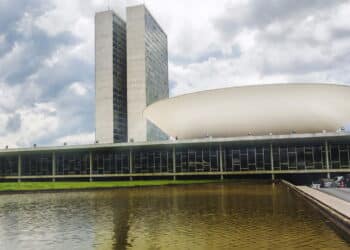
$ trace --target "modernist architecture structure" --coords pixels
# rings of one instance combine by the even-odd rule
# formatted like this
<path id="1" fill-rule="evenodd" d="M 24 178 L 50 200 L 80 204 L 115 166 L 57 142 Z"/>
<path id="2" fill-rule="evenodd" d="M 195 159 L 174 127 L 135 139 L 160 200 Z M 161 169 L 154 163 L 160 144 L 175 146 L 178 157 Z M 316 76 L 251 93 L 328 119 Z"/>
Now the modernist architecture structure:
<path id="1" fill-rule="evenodd" d="M 280 84 L 237 87 L 200 92 L 176 97 L 169 99 L 168 74 L 167 36 L 146 8 L 142 5 L 127 8 L 127 23 L 111 11 L 96 14 L 96 137 L 98 141 L 94 145 L 14 149 L 0 149 L 0 180 L 41 180 L 76 179 L 136 178 L 151 177 L 175 178 L 187 176 L 215 176 L 219 177 L 243 175 L 278 176 L 312 174 L 327 176 L 340 173 L 350 173 L 350 134 L 339 128 L 350 125 L 350 86 L 329 84 Z M 173 136 L 174 140 L 163 140 L 169 136 Z"/>
<path id="2" fill-rule="evenodd" d="M 243 175 L 277 176 L 315 174 L 329 177 L 333 174 L 350 173 L 350 133 L 336 129 L 350 122 L 350 87 L 345 85 L 313 84 L 288 84 L 284 85 L 249 86 L 201 92 L 177 97 L 155 103 L 145 110 L 145 116 L 161 127 L 170 134 L 181 139 L 155 142 L 135 142 L 112 144 L 100 144 L 81 146 L 70 146 L 43 148 L 13 149 L 0 149 L 0 180 L 14 180 L 33 179 L 50 180 L 75 178 L 86 179 L 153 177 L 158 178 L 163 177 L 174 178 L 188 176 L 216 176 L 221 177 Z"/>
<path id="3" fill-rule="evenodd" d="M 253 136 L 222 138 L 211 138 L 188 140 L 135 143 L 101 144 L 81 146 L 73 146 L 42 148 L 12 149 L 0 149 L 0 180 L 45 180 L 76 179 L 97 180 L 115 178 L 142 178 L 146 177 L 161 178 L 180 178 L 192 176 L 215 176 L 223 178 L 227 176 L 258 176 L 275 177 L 291 175 L 306 175 L 331 176 L 331 174 L 350 173 L 350 133 L 329 133 Z"/>
<path id="4" fill-rule="evenodd" d="M 346 126 L 350 126 L 350 86 L 337 84 L 316 84 L 294 83 L 291 84 L 250 85 L 205 91 L 179 96 L 158 102 L 148 107 L 144 113 L 145 117 L 161 128 L 165 132 L 175 138 L 184 139 L 211 137 L 225 137 L 255 135 L 282 135 L 294 133 L 316 133 L 324 131 L 336 131 Z"/>
<path id="5" fill-rule="evenodd" d="M 96 113 L 95 118 L 96 140 L 102 143 L 127 142 L 127 96 L 126 41 L 126 23 L 117 15 L 112 11 L 104 11 L 106 12 L 97 13 L 95 17 L 95 59 Z"/>
<path id="6" fill-rule="evenodd" d="M 167 36 L 163 30 L 144 5 L 127 7 L 127 67 L 128 77 L 127 81 L 128 109 L 128 137 L 129 141 L 136 141 L 140 142 L 167 139 L 167 137 L 164 133 L 143 117 L 143 111 L 149 105 L 155 102 L 169 97 L 168 76 L 168 65 Z"/>
<path id="7" fill-rule="evenodd" d="M 145 108 L 156 101 L 169 97 L 168 76 L 167 36 L 144 5 L 140 5 L 127 8 L 127 22 L 124 21 L 112 11 L 97 13 L 95 19 L 96 65 L 96 140 L 100 143 L 114 143 L 130 141 L 145 141 L 167 139 L 166 135 L 143 117 L 142 113 Z"/>

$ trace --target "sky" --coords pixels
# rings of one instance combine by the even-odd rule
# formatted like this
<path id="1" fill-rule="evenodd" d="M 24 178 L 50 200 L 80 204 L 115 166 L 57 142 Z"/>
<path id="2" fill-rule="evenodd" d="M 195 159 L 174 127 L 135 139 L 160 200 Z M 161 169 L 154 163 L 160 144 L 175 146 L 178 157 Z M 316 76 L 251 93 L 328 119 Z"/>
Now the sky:
<path id="1" fill-rule="evenodd" d="M 169 79 L 171 96 L 209 89 L 250 84 L 299 82 L 350 83 L 350 28 L 349 23 L 350 1 L 342 0 L 306 0 L 302 1 L 278 0 L 178 0 L 174 1 L 156 0 L 147 0 L 145 4 L 167 33 L 169 42 Z M 40 146 L 53 145 L 94 143 L 94 13 L 111 8 L 125 19 L 125 6 L 141 3 L 136 0 L 0 0 L 0 147 L 26 147 L 35 143 Z"/>

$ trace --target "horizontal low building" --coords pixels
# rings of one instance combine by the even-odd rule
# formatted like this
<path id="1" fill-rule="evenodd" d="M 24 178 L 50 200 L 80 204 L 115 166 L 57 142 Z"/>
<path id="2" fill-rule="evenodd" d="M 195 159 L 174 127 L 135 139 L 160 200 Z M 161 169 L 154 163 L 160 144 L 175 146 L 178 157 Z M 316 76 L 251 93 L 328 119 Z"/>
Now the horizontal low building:
<path id="1" fill-rule="evenodd" d="M 315 174 L 326 177 L 332 174 L 350 173 L 350 133 L 338 129 L 350 122 L 350 88 L 345 85 L 315 84 L 276 84 L 272 85 L 239 87 L 207 91 L 172 98 L 152 104 L 144 112 L 144 116 L 165 132 L 179 139 L 155 142 L 136 142 L 112 144 L 99 144 L 76 146 L 50 147 L 38 147 L 19 149 L 0 149 L 0 180 L 26 180 L 87 179 L 163 177 L 172 178 L 194 176 L 215 176 L 223 178 L 227 176 L 277 176 Z"/>
<path id="2" fill-rule="evenodd" d="M 82 178 L 91 179 L 97 178 L 148 177 L 164 177 L 175 178 L 179 176 L 216 176 L 253 175 L 273 175 L 318 174 L 327 175 L 334 173 L 350 173 L 350 133 L 340 132 L 336 133 L 302 134 L 259 136 L 251 136 L 227 138 L 211 138 L 171 141 L 139 143 L 102 144 L 80 146 L 71 146 L 40 148 L 16 149 L 6 149 L 0 151 L 0 180 L 16 180 L 31 179 L 48 180 Z"/>

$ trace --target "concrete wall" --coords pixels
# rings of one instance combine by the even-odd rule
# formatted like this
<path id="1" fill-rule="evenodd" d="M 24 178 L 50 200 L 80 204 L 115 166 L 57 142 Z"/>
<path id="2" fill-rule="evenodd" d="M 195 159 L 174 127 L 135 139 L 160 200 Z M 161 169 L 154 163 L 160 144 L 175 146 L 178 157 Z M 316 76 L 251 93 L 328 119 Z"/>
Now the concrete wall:
<path id="1" fill-rule="evenodd" d="M 146 88 L 147 106 L 158 101 L 169 97 L 168 63 L 168 47 L 167 36 L 150 12 L 146 9 L 145 17 L 146 21 L 145 44 L 146 42 Z M 168 136 L 155 125 L 148 121 L 147 124 L 147 141 L 152 141 L 167 140 Z"/>
<path id="2" fill-rule="evenodd" d="M 96 30 L 95 34 L 96 46 L 96 95 L 96 139 L 101 143 L 114 143 L 127 141 L 127 117 L 126 84 L 126 26 L 125 21 L 112 11 L 104 11 L 106 12 L 97 13 L 95 23 Z"/>
<path id="3" fill-rule="evenodd" d="M 120 35 L 125 36 L 125 25 L 119 26 L 112 23 L 119 24 L 119 20 L 113 11 L 109 11 L 97 13 L 95 18 L 96 28 L 95 36 L 96 44 L 96 67 L 96 139 L 101 143 L 114 143 L 134 140 L 139 142 L 151 140 L 163 140 L 169 138 L 155 126 L 149 123 L 143 116 L 143 112 L 148 105 L 154 102 L 169 97 L 168 78 L 168 64 L 167 37 L 156 21 L 147 10 L 144 5 L 139 5 L 127 8 L 127 20 L 126 29 L 127 43 L 126 47 L 127 53 L 127 59 L 125 59 L 125 50 L 120 51 L 120 47 L 121 43 L 125 45 L 125 41 L 119 42 Z M 116 58 L 124 58 L 126 65 L 120 66 L 117 62 Z M 126 76 L 123 72 L 123 67 L 127 67 L 127 84 L 121 75 Z M 116 98 L 124 97 L 127 94 L 127 100 L 121 100 Z M 125 131 L 126 123 L 126 115 L 127 117 L 127 131 Z M 125 105 L 127 108 L 127 115 L 124 109 Z M 122 85 L 127 87 L 121 88 L 117 87 Z M 116 110 L 113 113 L 113 106 Z"/>
<path id="4" fill-rule="evenodd" d="M 128 99 L 127 103 L 128 109 L 128 140 L 141 141 L 146 141 L 147 137 L 146 138 L 147 131 L 146 127 L 147 125 L 146 121 L 141 114 L 146 107 L 146 87 L 145 44 L 145 8 L 142 6 L 127 7 L 127 91 Z"/>
<path id="5" fill-rule="evenodd" d="M 127 82 L 128 104 L 128 140 L 132 140 L 140 142 L 145 141 L 165 140 L 169 138 L 159 128 L 148 122 L 143 116 L 143 112 L 147 106 L 159 100 L 164 99 L 169 97 L 168 77 L 168 62 L 167 39 L 166 35 L 156 21 L 145 7 L 144 5 L 140 5 L 127 8 L 127 56 L 128 78 Z"/>
<path id="6" fill-rule="evenodd" d="M 107 11 L 105 12 L 97 13 L 95 17 L 95 69 L 96 109 L 95 121 L 96 135 L 96 139 L 101 143 L 113 143 L 113 118 L 114 120 L 113 111 L 113 11 Z"/>

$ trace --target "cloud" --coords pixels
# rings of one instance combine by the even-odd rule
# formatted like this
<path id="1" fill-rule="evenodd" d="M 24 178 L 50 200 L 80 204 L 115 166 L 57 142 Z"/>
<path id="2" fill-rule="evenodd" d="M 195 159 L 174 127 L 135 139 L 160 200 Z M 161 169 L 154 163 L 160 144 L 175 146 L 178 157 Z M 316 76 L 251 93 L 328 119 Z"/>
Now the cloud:
<path id="1" fill-rule="evenodd" d="M 10 115 L 7 123 L 4 123 L 4 115 L 0 116 L 0 129 L 7 132 L 0 134 L 0 146 L 3 147 L 7 145 L 11 147 L 23 147 L 31 145 L 32 143 L 36 143 L 40 144 L 41 140 L 58 130 L 58 125 L 59 121 L 56 115 L 56 109 L 54 103 L 38 103 L 31 107 L 24 107 L 17 110 L 17 114 L 14 116 Z M 16 125 L 14 130 L 13 125 Z M 13 127 L 8 128 L 9 125 Z"/>
<path id="2" fill-rule="evenodd" d="M 350 83 L 349 70 L 350 37 L 348 35 L 349 30 L 345 20 L 350 10 L 350 3 L 346 1 L 277 1 L 273 0 L 267 1 L 250 0 L 246 1 L 224 1 L 224 5 L 216 7 L 216 16 L 210 16 L 209 24 L 207 19 L 202 26 L 202 34 L 196 34 L 201 41 L 194 43 L 181 52 L 185 56 L 196 50 L 195 46 L 206 46 L 195 57 L 203 60 L 192 60 L 189 55 L 188 60 L 179 60 L 170 51 L 170 76 L 172 84 L 173 95 L 201 90 L 238 85 L 280 82 L 337 82 Z M 238 53 L 230 53 L 230 48 L 239 48 Z M 183 32 L 193 32 L 189 24 Z M 211 51 L 220 51 L 221 47 L 221 53 L 211 53 Z"/>
<path id="3" fill-rule="evenodd" d="M 279 0 L 269 0 L 267 1 L 253 0 L 239 2 L 235 1 L 227 3 L 224 12 L 214 20 L 214 24 L 224 38 L 225 37 L 232 36 L 244 29 L 256 29 L 261 30 L 274 23 L 284 24 L 296 21 L 304 18 L 310 15 L 324 15 L 325 11 L 330 12 L 334 8 L 338 7 L 340 3 L 345 3 L 347 0 L 336 0 L 332 1 L 322 0 L 297 1 Z"/>
<path id="4" fill-rule="evenodd" d="M 21 127 L 21 116 L 20 114 L 17 114 L 10 116 L 7 122 L 6 129 L 7 131 L 11 132 L 15 132 L 19 131 L 19 130 Z"/>
<path id="5" fill-rule="evenodd" d="M 84 96 L 86 95 L 88 90 L 84 85 L 84 84 L 79 82 L 75 82 L 71 84 L 69 88 L 72 91 L 78 96 Z"/>
<path id="6" fill-rule="evenodd" d="M 82 35 L 85 17 L 78 13 L 77 18 L 60 26 L 42 26 L 38 24 L 54 22 L 58 24 L 63 23 L 58 19 L 67 20 L 65 10 L 68 11 L 70 1 L 60 1 L 65 3 L 65 9 L 61 8 L 57 1 L 29 0 L 20 5 L 18 1 L 1 1 L 0 6 L 0 112 L 0 144 L 15 146 L 26 146 L 36 143 L 40 145 L 52 145 L 57 139 L 71 133 L 82 133 L 93 131 L 94 122 L 93 107 L 94 100 L 93 87 L 94 83 L 93 60 L 93 44 L 86 45 L 86 38 Z M 88 22 L 91 33 L 89 37 L 93 37 L 93 13 Z M 51 18 L 51 13 L 56 11 L 62 15 Z M 88 59 L 85 52 L 90 45 L 90 55 Z M 49 28 L 56 31 L 49 33 Z M 92 7 L 89 12 L 94 13 Z"/>
<path id="7" fill-rule="evenodd" d="M 0 74 L 2 81 L 15 84 L 22 83 L 26 81 L 28 77 L 40 70 L 44 65 L 42 64 L 44 59 L 51 56 L 59 47 L 64 47 L 73 44 L 75 41 L 72 35 L 67 33 L 64 33 L 52 38 L 48 38 L 48 36 L 41 31 L 35 30 L 31 36 L 30 41 L 18 39 L 13 45 L 10 51 L 3 56 L 0 60 Z M 16 67 L 12 66 L 16 65 Z"/>
<path id="8" fill-rule="evenodd" d="M 169 47 L 169 67 L 170 87 L 172 96 L 201 90 L 249 84 L 284 82 L 331 82 L 350 83 L 350 32 L 348 21 L 350 10 L 350 1 L 336 0 L 332 1 L 324 0 L 295 1 L 279 0 L 245 0 L 241 1 L 227 0 L 216 1 L 206 0 L 177 1 L 149 0 L 147 6 L 168 35 Z M 44 145 L 85 143 L 94 141 L 94 12 L 107 9 L 107 2 L 98 0 L 28 0 L 24 1 L 0 0 L 0 146 L 28 146 L 33 144 Z M 124 6 L 140 2 L 136 1 L 111 1 L 113 8 L 125 19 Z"/>
<path id="9" fill-rule="evenodd" d="M 71 145 L 90 144 L 93 144 L 95 140 L 95 134 L 93 133 L 83 133 L 81 134 L 77 134 L 69 135 L 56 139 L 55 144 L 58 145 L 62 145 L 66 143 L 66 144 Z"/>

